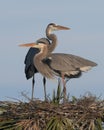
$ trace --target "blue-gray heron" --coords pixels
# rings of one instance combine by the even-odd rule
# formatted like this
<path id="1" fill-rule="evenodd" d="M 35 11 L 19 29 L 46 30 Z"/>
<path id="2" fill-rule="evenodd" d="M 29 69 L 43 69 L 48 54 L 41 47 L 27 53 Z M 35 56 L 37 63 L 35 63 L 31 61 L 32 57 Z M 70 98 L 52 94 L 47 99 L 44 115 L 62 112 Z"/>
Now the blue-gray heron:
<path id="1" fill-rule="evenodd" d="M 85 59 L 81 57 L 70 54 L 58 53 L 52 53 L 48 54 L 48 46 L 46 44 L 40 43 L 36 44 L 38 43 L 33 43 L 29 44 L 22 44 L 19 46 L 26 47 L 31 47 L 35 48 L 34 47 L 39 49 L 41 51 L 39 52 L 35 55 L 33 62 L 34 61 L 33 63 L 36 68 L 38 71 L 39 72 L 45 77 L 49 78 L 50 79 L 55 78 L 53 77 L 58 76 L 62 77 L 63 85 L 63 90 L 64 102 L 66 99 L 66 89 L 65 80 L 63 79 L 68 78 L 77 78 L 81 76 L 82 72 L 86 72 L 87 71 L 93 67 L 97 65 L 96 63 L 89 60 Z"/>

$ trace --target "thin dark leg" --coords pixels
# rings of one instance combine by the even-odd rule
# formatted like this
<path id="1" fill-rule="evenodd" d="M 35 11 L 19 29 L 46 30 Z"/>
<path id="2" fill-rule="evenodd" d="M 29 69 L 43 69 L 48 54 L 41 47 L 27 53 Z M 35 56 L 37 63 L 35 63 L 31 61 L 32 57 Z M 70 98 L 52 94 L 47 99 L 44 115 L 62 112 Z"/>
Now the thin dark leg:
<path id="1" fill-rule="evenodd" d="M 62 75 L 63 88 L 63 102 L 65 103 L 67 98 L 66 95 L 66 83 L 64 77 L 64 75 Z"/>
<path id="2" fill-rule="evenodd" d="M 32 85 L 32 92 L 31 99 L 33 102 L 34 94 L 34 87 L 35 79 L 34 81 L 34 76 L 33 74 Z"/>
<path id="3" fill-rule="evenodd" d="M 70 79 L 69 78 L 65 80 L 65 84 L 67 84 L 67 83 Z"/>
<path id="4" fill-rule="evenodd" d="M 46 79 L 47 78 L 43 77 L 43 81 L 44 89 L 44 94 L 45 102 L 47 100 L 46 87 Z"/>

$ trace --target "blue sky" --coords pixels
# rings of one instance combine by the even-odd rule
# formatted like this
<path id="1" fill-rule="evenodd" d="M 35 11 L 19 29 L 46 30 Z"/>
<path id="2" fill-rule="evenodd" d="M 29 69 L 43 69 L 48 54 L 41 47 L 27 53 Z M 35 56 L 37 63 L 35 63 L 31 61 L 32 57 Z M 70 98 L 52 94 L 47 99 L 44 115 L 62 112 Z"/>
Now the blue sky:
<path id="1" fill-rule="evenodd" d="M 96 62 L 98 66 L 93 68 L 92 70 L 88 72 L 83 74 L 81 78 L 70 80 L 67 85 L 67 89 L 71 97 L 72 95 L 77 96 L 83 95 L 88 91 L 99 96 L 101 95 L 104 99 L 104 79 L 103 81 L 104 73 L 104 59 L 103 55 L 104 51 L 104 0 L 89 0 L 85 1 L 81 0 L 76 1 L 74 0 L 63 0 L 65 1 L 53 0 L 52 1 L 46 0 L 43 1 L 39 0 L 12 0 L 6 1 L 6 0 L 0 1 L 0 100 L 8 100 L 7 97 L 16 98 L 22 99 L 21 92 L 26 92 L 30 97 L 31 93 L 31 79 L 27 81 L 25 77 L 24 70 L 24 59 L 26 54 L 28 50 L 27 48 L 19 48 L 18 45 L 22 43 L 32 42 L 42 37 L 45 37 L 45 30 L 47 25 L 52 22 L 72 28 L 68 31 L 55 32 L 58 38 L 58 45 L 54 52 L 70 53 L 76 55 L 78 55 Z M 40 74 L 36 74 L 36 78 L 35 95 L 36 98 L 43 98 L 42 76 Z M 53 89 L 57 87 L 57 80 L 48 80 L 47 85 L 47 93 L 52 94 Z"/>

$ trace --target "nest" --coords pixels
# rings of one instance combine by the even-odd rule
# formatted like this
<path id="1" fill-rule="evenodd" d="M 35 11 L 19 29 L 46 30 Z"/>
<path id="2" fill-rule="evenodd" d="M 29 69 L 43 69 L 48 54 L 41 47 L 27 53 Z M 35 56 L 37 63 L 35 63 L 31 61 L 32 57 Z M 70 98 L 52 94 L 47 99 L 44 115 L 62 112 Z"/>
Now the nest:
<path id="1" fill-rule="evenodd" d="M 5 102 L 0 102 L 0 129 L 7 130 L 32 130 L 96 130 L 103 130 L 104 116 L 104 100 L 100 100 L 93 96 L 89 96 L 87 97 L 85 96 L 79 99 L 74 98 L 70 101 L 68 101 L 65 103 L 54 103 L 51 101 L 43 102 L 45 101 L 38 100 L 27 102 L 9 102 L 3 101 Z"/>

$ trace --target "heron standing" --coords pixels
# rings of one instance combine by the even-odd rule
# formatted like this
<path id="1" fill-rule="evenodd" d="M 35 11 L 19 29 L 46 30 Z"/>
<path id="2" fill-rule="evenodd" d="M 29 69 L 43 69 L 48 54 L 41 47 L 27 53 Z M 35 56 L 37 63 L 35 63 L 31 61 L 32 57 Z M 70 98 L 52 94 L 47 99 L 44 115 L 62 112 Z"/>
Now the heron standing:
<path id="1" fill-rule="evenodd" d="M 96 63 L 89 60 L 85 59 L 81 57 L 70 54 L 58 53 L 54 53 L 48 54 L 48 46 L 45 44 L 40 43 L 36 44 L 34 43 L 30 43 L 32 44 L 22 44 L 19 46 L 27 47 L 31 47 L 35 48 L 33 47 L 40 49 L 40 52 L 36 54 L 33 61 L 34 61 L 34 65 L 37 69 L 43 76 L 48 78 L 51 79 L 56 77 L 54 76 L 58 76 L 62 77 L 63 87 L 63 91 L 64 101 L 66 101 L 66 89 L 65 80 L 66 76 L 68 78 L 77 78 L 81 76 L 82 72 L 86 72 L 87 71 L 93 67 L 97 65 Z"/>
<path id="2" fill-rule="evenodd" d="M 54 24 L 56 23 L 51 23 L 47 26 L 46 30 L 46 34 L 47 38 L 42 38 L 36 41 L 36 43 L 40 43 L 47 44 L 48 48 L 48 54 L 49 54 L 56 48 L 57 42 L 57 38 L 55 34 L 52 34 L 53 31 L 62 30 L 66 30 L 70 29 L 70 28 L 58 25 Z M 25 74 L 27 79 L 31 79 L 29 78 L 33 77 L 32 82 L 32 99 L 33 101 L 34 86 L 35 81 L 34 78 L 34 74 L 38 72 L 37 68 L 34 66 L 33 59 L 35 55 L 39 52 L 39 49 L 37 48 L 30 48 L 25 58 L 25 62 L 24 60 L 25 66 Z M 45 101 L 46 99 L 46 79 L 47 78 L 43 77 L 44 93 Z"/>

